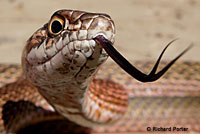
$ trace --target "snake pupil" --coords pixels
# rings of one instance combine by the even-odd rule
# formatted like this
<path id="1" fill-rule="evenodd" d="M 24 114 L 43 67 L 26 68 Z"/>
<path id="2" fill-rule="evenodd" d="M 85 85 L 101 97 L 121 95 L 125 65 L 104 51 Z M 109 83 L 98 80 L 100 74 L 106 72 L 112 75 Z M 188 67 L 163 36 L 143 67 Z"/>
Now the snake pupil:
<path id="1" fill-rule="evenodd" d="M 58 21 L 56 20 L 52 23 L 51 28 L 53 33 L 57 33 L 61 31 L 62 29 L 62 24 Z"/>

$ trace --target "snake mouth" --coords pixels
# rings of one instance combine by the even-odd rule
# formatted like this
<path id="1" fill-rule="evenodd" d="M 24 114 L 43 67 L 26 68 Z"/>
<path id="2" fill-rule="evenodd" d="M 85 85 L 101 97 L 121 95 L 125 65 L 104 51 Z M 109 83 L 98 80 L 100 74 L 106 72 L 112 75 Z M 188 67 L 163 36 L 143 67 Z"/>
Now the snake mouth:
<path id="1" fill-rule="evenodd" d="M 112 45 L 112 43 L 103 36 L 101 35 L 99 35 L 93 38 L 93 39 L 102 46 L 111 58 L 125 71 L 134 78 L 138 80 L 138 81 L 145 82 L 152 82 L 157 80 L 166 73 L 169 68 L 184 54 L 194 45 L 191 45 L 189 46 L 176 57 L 172 60 L 161 70 L 157 73 L 156 72 L 160 61 L 165 51 L 176 39 L 171 41 L 167 45 L 163 50 L 160 55 L 158 59 L 150 73 L 148 75 L 143 73 L 135 67 L 120 54 Z"/>

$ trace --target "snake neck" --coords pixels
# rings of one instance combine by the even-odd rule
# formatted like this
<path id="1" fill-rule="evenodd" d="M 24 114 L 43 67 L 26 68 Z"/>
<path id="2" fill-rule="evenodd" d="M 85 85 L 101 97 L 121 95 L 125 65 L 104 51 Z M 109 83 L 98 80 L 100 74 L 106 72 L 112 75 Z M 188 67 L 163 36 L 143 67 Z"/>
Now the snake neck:
<path id="1" fill-rule="evenodd" d="M 112 124 L 118 120 L 123 117 L 127 110 L 128 104 L 128 94 L 126 90 L 120 85 L 111 81 L 96 79 L 92 77 L 79 84 L 78 85 L 76 81 L 68 83 L 64 88 L 53 87 L 57 89 L 46 89 L 48 88 L 39 89 L 39 91 L 58 112 L 72 121 L 84 126 L 91 127 Z"/>
<path id="2" fill-rule="evenodd" d="M 69 81 L 63 82 L 65 81 L 60 81 L 60 83 L 56 82 L 51 82 L 47 85 L 42 86 L 38 87 L 38 90 L 55 109 L 58 112 L 69 119 L 77 123 L 87 127 L 103 125 L 107 124 L 111 124 L 121 118 L 125 113 L 127 109 L 128 105 L 128 96 L 127 92 L 123 87 L 116 83 L 110 81 L 95 79 L 94 74 L 87 79 L 80 81 L 73 79 Z"/>
<path id="3" fill-rule="evenodd" d="M 59 83 L 58 82 L 54 83 L 52 82 L 47 85 L 42 86 L 38 87 L 39 92 L 54 106 L 54 105 L 58 105 L 64 107 L 66 107 L 70 109 L 77 109 L 79 110 L 81 106 L 81 103 L 84 98 L 84 93 L 88 90 L 91 77 L 81 82 L 74 79 L 73 79 L 70 81 L 63 81 Z M 70 110 L 67 112 L 71 112 Z"/>

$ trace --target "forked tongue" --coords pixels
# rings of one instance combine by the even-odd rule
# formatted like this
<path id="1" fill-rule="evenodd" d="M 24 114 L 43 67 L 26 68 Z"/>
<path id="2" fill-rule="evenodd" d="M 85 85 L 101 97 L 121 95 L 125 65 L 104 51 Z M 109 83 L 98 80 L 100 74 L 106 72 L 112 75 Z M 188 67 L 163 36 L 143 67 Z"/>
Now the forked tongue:
<path id="1" fill-rule="evenodd" d="M 166 47 L 163 50 L 153 68 L 151 72 L 147 75 L 143 73 L 140 71 L 135 67 L 128 61 L 113 47 L 111 42 L 108 40 L 102 35 L 99 35 L 94 38 L 93 38 L 97 43 L 101 45 L 112 59 L 125 71 L 130 75 L 139 81 L 144 82 L 151 82 L 155 81 L 165 74 L 165 73 L 176 61 L 192 47 L 192 45 L 191 45 L 188 47 L 175 58 L 171 61 L 161 70 L 157 73 L 156 72 L 160 61 L 165 51 L 171 43 L 172 44 L 175 40 L 172 41 L 168 43 Z"/>

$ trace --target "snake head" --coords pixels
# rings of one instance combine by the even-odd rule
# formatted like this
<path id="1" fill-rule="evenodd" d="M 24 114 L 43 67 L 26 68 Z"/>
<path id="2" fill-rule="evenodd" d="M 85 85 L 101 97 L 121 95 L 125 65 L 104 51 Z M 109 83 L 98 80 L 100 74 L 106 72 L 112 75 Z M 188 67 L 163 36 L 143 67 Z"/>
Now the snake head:
<path id="1" fill-rule="evenodd" d="M 114 24 L 110 17 L 105 14 L 89 13 L 81 11 L 63 10 L 59 10 L 52 15 L 48 23 L 34 33 L 27 42 L 26 46 L 25 46 L 22 58 L 22 63 L 24 72 L 32 82 L 37 85 L 48 85 L 52 81 L 65 82 L 73 80 L 78 81 L 83 81 L 90 77 L 95 71 L 97 67 L 103 63 L 107 59 L 108 55 L 102 48 L 99 44 L 94 41 L 93 38 L 98 35 L 102 35 L 114 44 L 115 29 Z"/>
<path id="2" fill-rule="evenodd" d="M 95 36 L 102 35 L 113 44 L 114 43 L 115 29 L 114 24 L 110 17 L 106 14 L 90 13 L 81 11 L 63 10 L 59 10 L 53 14 L 48 22 L 34 33 L 27 42 L 23 52 L 22 59 L 22 64 L 24 73 L 27 78 L 31 83 L 37 87 L 39 91 L 56 110 L 63 115 L 69 119 L 78 123 L 82 125 L 87 125 L 82 120 L 90 120 L 85 116 L 86 119 L 82 119 L 84 115 L 82 105 L 86 92 L 89 87 L 89 83 L 92 79 L 91 75 L 92 76 L 100 65 L 108 58 L 108 55 L 101 45 L 94 40 Z M 82 113 L 82 115 L 76 114 L 78 113 Z M 77 113 L 75 114 L 68 114 L 70 113 Z M 91 119 L 93 124 L 94 121 Z"/>

